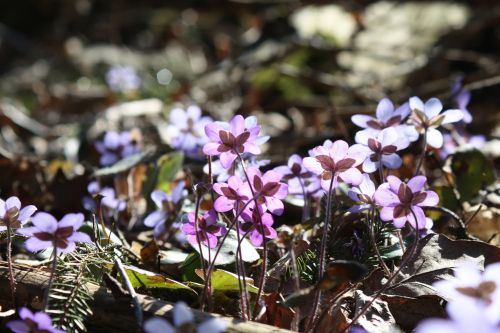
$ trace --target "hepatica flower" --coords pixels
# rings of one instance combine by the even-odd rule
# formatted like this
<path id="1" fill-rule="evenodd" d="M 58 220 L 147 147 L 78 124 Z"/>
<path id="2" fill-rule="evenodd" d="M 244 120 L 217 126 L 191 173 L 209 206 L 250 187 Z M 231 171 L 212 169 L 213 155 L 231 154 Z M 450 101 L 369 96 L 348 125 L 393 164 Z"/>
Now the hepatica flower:
<path id="1" fill-rule="evenodd" d="M 147 320 L 144 324 L 144 331 L 147 333 L 174 333 L 178 332 L 187 333 L 221 333 L 226 331 L 227 325 L 221 319 L 215 318 L 209 319 L 198 325 L 194 323 L 194 317 L 191 310 L 184 302 L 180 301 L 175 304 L 173 310 L 173 325 L 164 319 L 159 317 L 155 317 Z"/>
<path id="2" fill-rule="evenodd" d="M 24 307 L 19 310 L 19 315 L 22 320 L 16 320 L 8 322 L 6 325 L 12 332 L 17 333 L 65 333 L 65 331 L 53 327 L 52 320 L 46 313 L 40 312 L 34 313 Z"/>
<path id="3" fill-rule="evenodd" d="M 380 216 L 383 221 L 392 221 L 396 228 L 402 228 L 408 221 L 416 230 L 426 228 L 429 222 L 426 217 L 422 207 L 429 206 L 434 206 L 438 204 L 439 198 L 435 192 L 423 190 L 426 182 L 426 176 L 418 176 L 414 177 L 405 183 L 395 176 L 387 176 L 387 182 L 379 186 L 374 196 L 376 203 L 382 207 Z"/>
<path id="4" fill-rule="evenodd" d="M 408 142 L 412 142 L 418 140 L 418 134 L 413 127 L 403 123 L 410 113 L 410 109 L 408 103 L 403 104 L 399 108 L 395 109 L 393 104 L 389 99 L 385 98 L 378 103 L 376 110 L 376 115 L 375 117 L 367 115 L 354 115 L 351 119 L 354 124 L 365 129 L 358 132 L 371 136 L 377 136 L 379 132 L 386 128 L 392 127 L 396 130 L 400 139 Z"/>
<path id="5" fill-rule="evenodd" d="M 330 182 L 333 181 L 332 188 L 336 188 L 340 182 L 356 185 L 360 184 L 362 180 L 361 172 L 355 168 L 364 161 L 365 155 L 352 149 L 344 140 L 336 140 L 328 149 L 325 145 L 314 148 L 312 152 L 314 156 L 304 158 L 303 163 L 306 169 L 321 177 L 321 186 L 326 191 L 330 191 Z"/>
<path id="6" fill-rule="evenodd" d="M 103 140 L 96 142 L 96 148 L 101 155 L 100 160 L 101 165 L 105 166 L 109 166 L 126 157 L 134 154 L 139 153 L 140 150 L 136 142 L 130 132 L 127 131 L 119 133 L 114 131 L 108 131 L 105 135 Z"/>
<path id="7" fill-rule="evenodd" d="M 113 216 L 115 212 L 119 212 L 125 210 L 127 205 L 126 201 L 121 199 L 117 198 L 115 190 L 111 187 L 107 187 L 101 188 L 97 181 L 94 181 L 88 184 L 87 190 L 91 196 L 84 197 L 82 201 L 85 209 L 89 211 L 95 211 L 96 207 L 96 204 L 93 196 L 98 195 L 98 194 L 102 196 L 101 203 L 103 210 L 105 216 L 109 217 Z"/>
<path id="8" fill-rule="evenodd" d="M 320 192 L 321 185 L 318 176 L 306 169 L 303 164 L 303 159 L 297 154 L 290 155 L 290 157 L 286 166 L 279 166 L 272 169 L 283 176 L 282 180 L 287 182 L 289 194 L 300 198 L 304 198 L 304 191 L 306 196 L 311 195 L 316 195 Z"/>
<path id="9" fill-rule="evenodd" d="M 107 72 L 105 76 L 106 81 L 111 90 L 118 92 L 124 93 L 136 90 L 141 86 L 141 80 L 134 68 L 130 66 L 117 65 L 110 68 Z"/>
<path id="10" fill-rule="evenodd" d="M 476 264 L 469 263 L 465 263 L 455 269 L 455 276 L 451 279 L 439 281 L 433 284 L 433 287 L 448 300 L 446 307 L 450 320 L 440 319 L 428 319 L 419 324 L 416 330 L 417 333 L 469 333 L 474 332 L 496 333 L 500 332 L 500 263 L 491 264 L 486 267 L 484 273 L 481 273 Z"/>
<path id="11" fill-rule="evenodd" d="M 226 183 L 216 183 L 213 185 L 213 189 L 219 196 L 214 203 L 214 209 L 219 212 L 226 212 L 234 209 L 237 215 L 242 208 L 248 200 L 252 198 L 252 196 L 248 186 L 249 185 L 245 183 L 237 176 L 231 176 Z"/>
<path id="12" fill-rule="evenodd" d="M 355 137 L 355 141 L 359 144 L 352 146 L 353 150 L 358 151 L 365 154 L 366 158 L 363 164 L 363 171 L 369 173 L 376 171 L 379 168 L 380 164 L 390 169 L 396 169 L 400 167 L 402 163 L 402 159 L 396 153 L 396 151 L 406 148 L 408 145 L 408 141 L 400 140 L 397 132 L 394 128 L 390 127 L 382 130 L 375 136 L 368 132 L 358 132 Z"/>
<path id="13" fill-rule="evenodd" d="M 193 246 L 197 246 L 199 238 L 202 243 L 210 248 L 216 247 L 218 243 L 218 239 L 217 237 L 225 235 L 226 231 L 227 231 L 225 227 L 217 222 L 217 214 L 214 210 L 210 210 L 201 216 L 198 216 L 198 230 L 196 230 L 195 220 L 196 221 L 195 213 L 187 213 L 187 222 L 183 224 L 182 229 L 184 233 L 188 235 L 188 240 Z"/>
<path id="14" fill-rule="evenodd" d="M 37 209 L 34 205 L 28 205 L 21 209 L 21 202 L 17 197 L 13 196 L 14 197 L 10 197 L 5 201 L 0 198 L 0 232 L 4 231 L 8 228 L 15 229 L 20 228 L 27 222 Z"/>
<path id="15" fill-rule="evenodd" d="M 35 252 L 53 247 L 59 252 L 65 253 L 69 253 L 75 250 L 77 242 L 91 243 L 90 237 L 85 233 L 77 231 L 84 222 L 84 217 L 82 213 L 74 214 L 66 214 L 59 222 L 50 214 L 43 212 L 39 212 L 32 219 L 33 226 L 18 230 L 20 233 L 30 237 L 25 243 L 25 247 L 30 251 Z"/>
<path id="16" fill-rule="evenodd" d="M 348 195 L 351 199 L 359 204 L 352 206 L 348 211 L 355 212 L 361 212 L 369 209 L 375 205 L 374 195 L 376 190 L 375 185 L 368 174 L 362 174 L 362 182 L 356 187 L 351 188 L 348 192 Z"/>
<path id="17" fill-rule="evenodd" d="M 170 144 L 174 149 L 183 151 L 188 155 L 192 157 L 198 157 L 199 150 L 204 144 L 208 142 L 208 138 L 204 131 L 206 125 L 213 122 L 212 118 L 205 116 L 201 117 L 201 110 L 198 106 L 192 105 L 185 110 L 180 108 L 174 108 L 169 115 L 169 125 L 166 130 L 170 140 Z"/>
<path id="18" fill-rule="evenodd" d="M 260 126 L 246 127 L 245 120 L 241 115 L 235 115 L 228 125 L 220 122 L 214 122 L 205 126 L 205 132 L 211 142 L 206 143 L 203 148 L 204 153 L 211 156 L 219 156 L 222 167 L 226 169 L 230 168 L 237 157 L 245 153 L 260 154 L 260 149 L 254 141 L 257 137 L 260 131 Z"/>
<path id="19" fill-rule="evenodd" d="M 284 206 L 281 200 L 285 199 L 288 193 L 288 185 L 281 182 L 282 175 L 272 170 L 270 170 L 262 174 L 258 168 L 247 168 L 247 174 L 250 181 L 250 185 L 254 192 L 257 204 L 261 207 L 263 211 L 268 210 L 275 215 L 279 215 L 283 214 Z"/>
<path id="20" fill-rule="evenodd" d="M 452 109 L 441 113 L 443 107 L 440 101 L 436 98 L 432 98 L 425 102 L 425 104 L 417 97 L 412 97 L 409 101 L 412 114 L 410 119 L 414 125 L 417 131 L 421 134 L 425 134 L 425 140 L 432 148 L 441 148 L 443 144 L 443 137 L 441 133 L 437 128 L 443 125 L 460 121 L 463 117 L 462 111 L 457 109 Z"/>
<path id="21" fill-rule="evenodd" d="M 472 122 L 472 116 L 467 107 L 470 101 L 471 97 L 471 93 L 467 90 L 462 87 L 462 78 L 459 78 L 452 83 L 451 91 L 455 105 L 463 114 L 463 119 L 462 117 L 463 122 L 468 123 Z"/>
<path id="22" fill-rule="evenodd" d="M 460 266 L 455 269 L 455 277 L 448 280 L 442 280 L 433 284 L 433 287 L 450 302 L 455 302 L 461 304 L 468 304 L 479 309 L 490 323 L 496 325 L 500 324 L 500 263 L 491 264 L 486 267 L 484 272 L 481 272 L 475 264 L 467 263 Z"/>
<path id="23" fill-rule="evenodd" d="M 244 235 L 248 234 L 251 241 L 254 246 L 259 246 L 263 244 L 264 238 L 273 239 L 277 237 L 277 232 L 272 226 L 274 222 L 272 215 L 266 212 L 263 212 L 261 206 L 256 206 L 260 208 L 256 209 L 255 208 L 245 210 L 241 215 L 241 220 L 239 224 L 239 228 Z M 260 217 L 257 215 L 260 214 Z"/>
<path id="24" fill-rule="evenodd" d="M 155 235 L 159 235 L 160 225 L 166 221 L 168 217 L 174 217 L 177 213 L 182 200 L 184 196 L 184 189 L 185 183 L 181 180 L 174 188 L 171 193 L 167 193 L 160 190 L 156 190 L 151 193 L 151 198 L 157 207 L 158 209 L 151 213 L 145 218 L 144 223 L 147 227 L 155 228 Z"/>

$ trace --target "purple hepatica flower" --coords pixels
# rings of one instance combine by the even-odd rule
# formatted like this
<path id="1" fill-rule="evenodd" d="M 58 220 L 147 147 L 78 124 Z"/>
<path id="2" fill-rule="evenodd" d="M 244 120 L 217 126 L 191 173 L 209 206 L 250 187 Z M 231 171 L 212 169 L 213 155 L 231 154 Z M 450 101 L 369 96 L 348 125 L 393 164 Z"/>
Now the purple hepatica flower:
<path id="1" fill-rule="evenodd" d="M 396 129 L 392 128 L 386 128 L 379 132 L 376 136 L 372 136 L 370 133 L 361 131 L 357 133 L 355 139 L 358 144 L 352 146 L 352 150 L 359 151 L 367 156 L 363 164 L 363 171 L 369 173 L 376 171 L 379 167 L 381 162 L 383 166 L 384 166 L 390 169 L 396 169 L 400 167 L 402 163 L 402 159 L 396 153 L 396 151 L 404 149 L 408 146 L 408 141 L 402 140 L 399 139 Z"/>
<path id="2" fill-rule="evenodd" d="M 214 122 L 205 126 L 205 132 L 212 142 L 206 143 L 203 148 L 204 153 L 211 156 L 219 156 L 222 167 L 226 169 L 230 168 L 237 157 L 245 153 L 260 154 L 260 149 L 254 142 L 260 131 L 260 126 L 254 126 L 250 128 L 246 128 L 245 119 L 240 115 L 235 115 L 230 122 L 229 128 L 224 123 Z"/>
<path id="3" fill-rule="evenodd" d="M 136 90 L 140 87 L 141 80 L 136 71 L 133 67 L 129 66 L 116 65 L 110 68 L 107 72 L 105 76 L 106 81 L 111 90 L 118 92 L 124 93 Z"/>
<path id="4" fill-rule="evenodd" d="M 10 197 L 5 201 L 0 198 L 0 232 L 5 231 L 9 227 L 12 229 L 17 229 L 22 227 L 27 222 L 37 209 L 34 205 L 29 205 L 21 209 L 21 202 L 17 197 L 13 196 L 14 197 Z"/>
<path id="5" fill-rule="evenodd" d="M 239 225 L 240 230 L 244 234 L 248 234 L 251 241 L 254 246 L 261 246 L 265 238 L 269 239 L 273 239 L 277 237 L 277 232 L 272 226 L 274 222 L 272 215 L 266 212 L 262 212 L 262 208 L 254 209 L 248 209 L 243 212 L 241 216 L 241 221 Z M 262 227 L 264 231 L 264 237 L 261 231 L 261 227 L 260 222 L 262 222 Z M 256 214 L 260 213 L 260 217 Z"/>
<path id="6" fill-rule="evenodd" d="M 456 107 L 462 111 L 463 115 L 462 120 L 466 123 L 472 123 L 472 116 L 467 107 L 470 101 L 471 97 L 471 93 L 467 90 L 462 87 L 462 78 L 458 78 L 452 83 L 451 91 Z"/>
<path id="7" fill-rule="evenodd" d="M 405 183 L 395 176 L 387 176 L 387 182 L 379 186 L 374 196 L 375 200 L 378 205 L 382 206 L 380 216 L 383 221 L 392 221 L 396 228 L 403 228 L 407 221 L 417 230 L 426 228 L 428 222 L 424 212 L 421 207 L 438 205 L 439 199 L 438 195 L 433 191 L 425 191 L 424 188 L 426 181 L 426 176 L 418 176 L 414 177 Z"/>
<path id="8" fill-rule="evenodd" d="M 91 197 L 84 197 L 82 201 L 85 209 L 92 212 L 96 210 L 96 205 L 93 196 L 98 194 L 102 196 L 101 203 L 103 210 L 104 215 L 108 217 L 108 218 L 112 216 L 117 212 L 120 212 L 126 209 L 127 204 L 125 200 L 122 200 L 116 197 L 116 193 L 114 189 L 110 187 L 101 188 L 97 181 L 93 181 L 88 185 L 87 189 Z"/>
<path id="9" fill-rule="evenodd" d="M 247 169 L 247 174 L 251 184 L 248 184 L 251 188 L 256 197 L 256 201 L 263 211 L 268 210 L 275 215 L 279 215 L 283 214 L 284 206 L 281 200 L 285 199 L 288 194 L 288 185 L 280 182 L 282 175 L 277 172 L 270 170 L 262 174 L 259 169 L 252 167 Z"/>
<path id="10" fill-rule="evenodd" d="M 348 196 L 354 201 L 360 203 L 357 205 L 355 205 L 348 210 L 354 212 L 361 212 L 369 209 L 375 205 L 374 195 L 375 193 L 375 185 L 368 174 L 362 174 L 363 179 L 362 182 L 356 187 L 351 188 L 348 192 Z"/>
<path id="11" fill-rule="evenodd" d="M 351 119 L 354 124 L 365 129 L 360 131 L 360 133 L 364 133 L 370 136 L 376 136 L 381 131 L 386 128 L 393 127 L 397 132 L 400 139 L 409 143 L 418 140 L 418 135 L 413 126 L 402 124 L 405 118 L 407 118 L 410 113 L 410 109 L 408 103 L 405 103 L 395 110 L 392 102 L 389 99 L 385 98 L 378 103 L 376 111 L 376 117 L 365 115 L 354 115 Z"/>
<path id="12" fill-rule="evenodd" d="M 443 137 L 440 131 L 436 129 L 439 126 L 460 121 L 463 117 L 462 111 L 457 109 L 452 109 L 441 113 L 443 107 L 440 101 L 436 98 L 432 98 L 425 102 L 425 104 L 417 97 L 412 97 L 409 101 L 412 112 L 411 119 L 417 131 L 421 134 L 425 133 L 426 137 L 425 140 L 432 148 L 441 148 L 443 144 Z"/>
<path id="13" fill-rule="evenodd" d="M 279 173 L 283 176 L 282 180 L 287 181 L 289 195 L 300 198 L 303 198 L 305 192 L 305 196 L 323 194 L 320 190 L 321 186 L 319 179 L 316 175 L 307 170 L 303 165 L 303 159 L 297 154 L 290 155 L 290 157 L 286 166 L 279 166 L 274 168 L 273 170 Z"/>
<path id="14" fill-rule="evenodd" d="M 167 133 L 170 138 L 170 145 L 175 149 L 185 152 L 188 156 L 195 157 L 199 157 L 199 149 L 209 141 L 204 131 L 205 126 L 214 121 L 208 116 L 201 117 L 201 109 L 197 106 L 193 105 L 184 110 L 180 108 L 175 108 L 170 112 L 169 119 L 170 124 L 167 128 Z"/>
<path id="15" fill-rule="evenodd" d="M 359 185 L 362 180 L 361 172 L 355 168 L 364 161 L 365 155 L 359 152 L 354 151 L 344 140 L 337 140 L 328 148 L 324 146 L 319 146 L 313 149 L 313 157 L 305 157 L 303 163 L 305 168 L 317 175 L 321 175 L 321 186 L 326 191 L 330 191 L 330 183 L 333 179 L 332 188 L 336 188 L 340 182 L 343 182 L 355 185 Z"/>
<path id="16" fill-rule="evenodd" d="M 174 333 L 178 332 L 193 333 L 221 333 L 226 331 L 227 327 L 224 321 L 218 318 L 209 319 L 198 325 L 194 324 L 194 317 L 190 308 L 183 302 L 179 301 L 174 306 L 172 311 L 173 313 L 172 317 L 174 325 L 172 325 L 164 319 L 159 317 L 155 317 L 147 320 L 144 324 L 144 331 L 147 333 Z"/>
<path id="17" fill-rule="evenodd" d="M 212 209 L 208 211 L 202 216 L 198 216 L 198 236 L 196 232 L 195 219 L 195 213 L 188 213 L 187 216 L 188 220 L 186 224 L 185 222 L 182 227 L 183 232 L 188 235 L 188 240 L 193 246 L 197 246 L 198 242 L 198 238 L 202 243 L 210 248 L 216 247 L 218 243 L 218 236 L 223 236 L 227 231 L 225 227 L 217 222 L 217 215 L 216 211 Z"/>
<path id="18" fill-rule="evenodd" d="M 92 243 L 90 237 L 85 233 L 77 231 L 83 223 L 84 217 L 82 213 L 74 214 L 67 214 L 58 222 L 51 214 L 40 212 L 35 215 L 32 219 L 33 226 L 19 230 L 21 234 L 32 237 L 25 242 L 26 248 L 30 251 L 35 252 L 49 248 L 54 247 L 60 252 L 65 253 L 69 253 L 75 250 L 76 246 L 75 242 Z"/>
<path id="19" fill-rule="evenodd" d="M 216 178 L 217 182 L 223 182 L 227 181 L 230 176 L 233 175 L 239 176 L 241 178 L 245 177 L 243 167 L 239 164 L 234 164 L 228 169 L 223 168 L 219 160 L 214 160 L 216 161 L 212 161 L 212 175 L 217 176 Z M 255 167 L 260 168 L 269 164 L 271 160 L 258 160 L 252 156 L 247 157 L 246 155 L 242 156 L 246 163 L 246 167 Z M 207 163 L 203 169 L 204 173 L 208 175 L 209 173 L 209 167 Z"/>
<path id="20" fill-rule="evenodd" d="M 476 264 L 469 263 L 465 263 L 455 269 L 455 277 L 448 280 L 439 281 L 433 284 L 433 287 L 451 303 L 468 304 L 480 310 L 488 322 L 496 325 L 500 324 L 500 263 L 491 264 L 486 267 L 484 273 L 481 272 Z"/>
<path id="21" fill-rule="evenodd" d="M 160 190 L 156 190 L 151 193 L 151 198 L 156 205 L 158 209 L 147 216 L 144 220 L 144 224 L 148 227 L 155 228 L 154 231 L 155 236 L 159 236 L 161 233 L 161 225 L 166 221 L 169 216 L 174 217 L 177 213 L 179 209 L 179 205 L 183 202 L 181 200 L 184 196 L 184 188 L 185 184 L 184 181 L 180 181 L 173 189 L 170 194 L 168 194 Z"/>
<path id="22" fill-rule="evenodd" d="M 19 315 L 22 320 L 16 320 L 8 322 L 6 325 L 9 329 L 15 333 L 65 333 L 65 331 L 53 327 L 52 320 L 48 314 L 41 312 L 32 313 L 29 309 L 24 307 L 19 310 Z"/>
<path id="23" fill-rule="evenodd" d="M 234 209 L 237 215 L 248 200 L 250 200 L 252 197 L 248 184 L 244 183 L 238 176 L 231 176 L 226 183 L 216 183 L 213 185 L 213 189 L 219 196 L 214 203 L 214 209 L 219 212 L 226 212 Z M 250 202 L 249 205 L 253 205 Z"/>
<path id="24" fill-rule="evenodd" d="M 96 148 L 101 155 L 100 160 L 101 165 L 105 166 L 109 166 L 126 157 L 134 154 L 139 153 L 140 150 L 132 136 L 130 132 L 127 131 L 119 133 L 114 131 L 110 131 L 105 134 L 103 141 L 96 142 Z"/>

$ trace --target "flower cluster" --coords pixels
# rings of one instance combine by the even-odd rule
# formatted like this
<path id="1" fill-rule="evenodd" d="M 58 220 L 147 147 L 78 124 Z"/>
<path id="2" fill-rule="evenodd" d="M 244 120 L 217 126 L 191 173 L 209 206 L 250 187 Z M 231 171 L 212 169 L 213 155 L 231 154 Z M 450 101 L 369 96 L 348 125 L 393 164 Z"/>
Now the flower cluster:
<path id="1" fill-rule="evenodd" d="M 119 133 L 114 131 L 108 131 L 105 135 L 102 141 L 96 141 L 96 147 L 97 151 L 101 154 L 100 159 L 100 164 L 104 166 L 109 166 L 126 157 L 131 155 L 136 154 L 140 151 L 137 141 L 133 136 L 131 132 L 127 131 Z"/>
<path id="2" fill-rule="evenodd" d="M 110 88 L 112 90 L 116 92 L 125 93 L 136 90 L 141 86 L 141 80 L 134 68 L 130 66 L 117 65 L 112 67 L 107 71 L 105 76 L 106 82 Z"/>
<path id="3" fill-rule="evenodd" d="M 466 333 L 475 332 L 496 333 L 500 331 L 500 263 L 490 264 L 482 274 L 476 265 L 468 263 L 462 265 L 455 269 L 455 277 L 449 280 L 444 280 L 436 282 L 433 286 L 444 297 L 448 300 L 446 307 L 450 320 L 440 319 L 431 319 L 423 321 L 416 329 L 416 333 L 436 333 L 447 332 Z"/>

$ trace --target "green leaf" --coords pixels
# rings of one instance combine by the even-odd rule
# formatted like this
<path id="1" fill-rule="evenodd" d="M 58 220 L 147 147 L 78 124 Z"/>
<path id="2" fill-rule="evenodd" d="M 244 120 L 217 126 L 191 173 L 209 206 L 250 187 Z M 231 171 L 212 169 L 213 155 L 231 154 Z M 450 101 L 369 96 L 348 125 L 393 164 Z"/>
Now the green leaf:
<path id="1" fill-rule="evenodd" d="M 181 152 L 173 152 L 164 155 L 158 159 L 158 173 L 157 177 L 156 188 L 167 192 L 171 190 L 171 183 L 174 179 L 176 175 L 182 167 L 184 159 L 184 154 Z"/>
<path id="2" fill-rule="evenodd" d="M 189 291 L 196 294 L 196 292 L 185 284 L 176 281 L 159 274 L 144 270 L 136 267 L 124 265 L 125 270 L 128 277 L 131 283 L 134 288 L 138 288 L 142 287 L 149 288 L 174 289 L 180 289 Z"/>
<path id="3" fill-rule="evenodd" d="M 237 239 L 237 234 L 235 230 L 231 230 L 228 235 L 223 244 L 218 244 L 221 248 L 219 253 L 215 261 L 215 265 L 226 265 L 235 262 L 235 256 L 238 244 Z M 243 261 L 248 262 L 253 262 L 261 258 L 260 257 L 254 246 L 246 239 L 242 239 L 241 246 L 242 257 Z M 210 257 L 209 254 L 209 250 L 207 246 L 203 245 L 202 244 L 201 248 L 204 259 L 213 258 L 217 251 L 218 247 L 210 249 Z M 193 249 L 195 249 L 199 254 L 200 247 L 196 245 L 191 245 Z M 222 237 L 218 240 L 221 241 Z"/>
<path id="4" fill-rule="evenodd" d="M 439 197 L 440 201 L 439 200 L 440 205 L 453 211 L 456 211 L 459 207 L 459 200 L 457 199 L 453 189 L 451 187 L 447 186 L 439 186 L 434 188 Z"/>
<path id="5" fill-rule="evenodd" d="M 221 269 L 217 269 L 212 272 L 211 279 L 211 285 L 214 291 L 239 291 L 238 275 Z M 258 293 L 258 288 L 253 285 L 253 279 L 246 277 L 244 279 L 248 292 L 254 293 Z M 196 272 L 203 280 L 203 271 L 197 268 Z"/>
<path id="6" fill-rule="evenodd" d="M 461 201 L 468 201 L 477 196 L 479 190 L 492 183 L 495 179 L 493 166 L 492 162 L 485 157 L 479 150 L 470 150 L 469 151 L 459 152 L 455 153 L 452 158 L 451 167 L 454 174 Z"/>

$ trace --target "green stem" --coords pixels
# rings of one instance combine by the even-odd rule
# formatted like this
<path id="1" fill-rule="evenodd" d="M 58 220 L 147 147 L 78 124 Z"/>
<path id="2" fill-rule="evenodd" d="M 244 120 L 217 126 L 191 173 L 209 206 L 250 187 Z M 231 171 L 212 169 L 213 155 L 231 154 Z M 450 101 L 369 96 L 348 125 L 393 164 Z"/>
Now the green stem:
<path id="1" fill-rule="evenodd" d="M 15 294 L 16 288 L 16 281 L 13 273 L 12 258 L 12 231 L 10 225 L 7 225 L 7 237 L 8 241 L 7 246 L 7 258 L 9 274 L 9 281 L 11 290 L 11 294 L 12 304 L 14 307 L 16 304 Z"/>
<path id="2" fill-rule="evenodd" d="M 53 252 L 53 256 L 51 268 L 51 272 L 46 290 L 45 290 L 42 308 L 42 312 L 46 312 L 48 308 L 49 300 L 50 289 L 52 288 L 53 281 L 55 274 L 57 266 L 57 248 L 55 244 L 54 245 Z"/>

